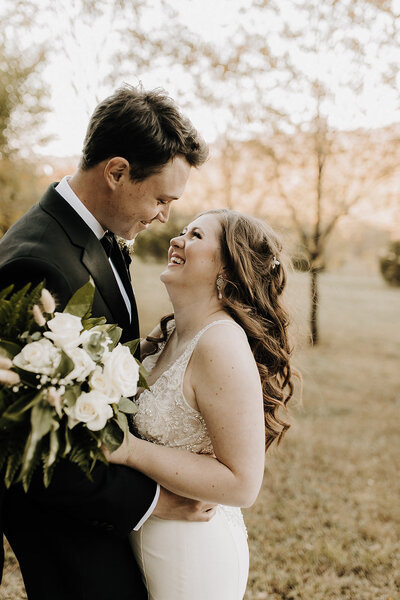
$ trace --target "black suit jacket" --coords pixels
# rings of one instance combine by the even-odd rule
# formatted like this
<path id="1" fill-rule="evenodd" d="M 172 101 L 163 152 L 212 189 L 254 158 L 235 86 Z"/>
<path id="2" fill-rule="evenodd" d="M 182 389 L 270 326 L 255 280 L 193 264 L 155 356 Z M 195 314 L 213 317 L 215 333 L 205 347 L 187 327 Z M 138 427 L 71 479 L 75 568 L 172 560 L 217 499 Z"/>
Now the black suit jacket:
<path id="1" fill-rule="evenodd" d="M 57 466 L 51 485 L 47 490 L 43 488 L 40 475 L 34 478 L 28 493 L 24 493 L 19 484 L 4 493 L 3 512 L 4 531 L 19 561 L 29 600 L 141 600 L 147 597 L 128 542 L 128 534 L 147 511 L 153 500 L 157 488 L 154 482 L 136 471 L 121 466 L 97 464 L 93 474 L 94 481 L 90 482 L 77 467 L 65 461 Z M 93 308 L 93 316 L 105 316 L 110 323 L 116 323 L 123 328 L 122 341 L 138 338 L 139 334 L 137 314 L 133 293 L 129 292 L 132 305 L 132 322 L 105 253 L 98 239 L 80 217 L 56 191 L 53 184 L 38 204 L 22 217 L 0 240 L 0 290 L 10 283 L 15 283 L 17 288 L 28 282 L 37 283 L 46 278 L 46 286 L 56 297 L 58 308 L 62 310 L 71 295 L 92 276 L 96 287 Z"/>

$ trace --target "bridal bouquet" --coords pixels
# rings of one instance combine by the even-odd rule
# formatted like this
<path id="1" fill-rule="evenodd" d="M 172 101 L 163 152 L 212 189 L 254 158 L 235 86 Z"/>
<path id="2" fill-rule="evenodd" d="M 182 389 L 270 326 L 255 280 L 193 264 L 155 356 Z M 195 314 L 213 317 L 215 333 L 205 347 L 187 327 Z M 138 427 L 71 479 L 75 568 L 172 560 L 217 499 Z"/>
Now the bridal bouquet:
<path id="1" fill-rule="evenodd" d="M 67 459 L 77 464 L 88 476 L 97 460 L 107 462 L 101 449 L 104 444 L 111 452 L 120 446 L 128 429 L 127 414 L 135 413 L 135 404 L 128 398 L 135 395 L 138 386 L 147 387 L 142 366 L 133 356 L 139 340 L 123 344 L 119 343 L 121 330 L 118 326 L 106 323 L 106 318 L 91 318 L 91 311 L 94 294 L 94 284 L 90 281 L 73 295 L 63 312 L 56 312 L 54 299 L 42 283 L 30 291 L 30 285 L 12 294 L 12 286 L 0 292 L 0 470 L 3 470 L 7 488 L 15 481 L 21 481 L 26 492 L 29 487 L 35 469 L 42 463 L 44 486 L 49 485 L 55 466 L 60 459 Z"/>

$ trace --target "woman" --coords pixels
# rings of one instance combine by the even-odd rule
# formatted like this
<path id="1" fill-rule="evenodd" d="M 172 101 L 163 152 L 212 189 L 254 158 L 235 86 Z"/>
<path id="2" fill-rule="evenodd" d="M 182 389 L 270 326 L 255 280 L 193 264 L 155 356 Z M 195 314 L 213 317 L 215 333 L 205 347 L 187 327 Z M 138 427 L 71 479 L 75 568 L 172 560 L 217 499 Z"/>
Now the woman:
<path id="1" fill-rule="evenodd" d="M 174 320 L 166 317 L 154 333 L 143 342 L 144 365 L 150 372 L 148 379 L 150 390 L 143 391 L 139 398 L 134 423 L 140 439 L 132 435 L 110 458 L 111 462 L 125 464 L 146 474 L 174 493 L 218 505 L 215 516 L 207 523 L 167 521 L 151 516 L 138 532 L 132 533 L 131 542 L 151 600 L 240 600 L 244 595 L 248 573 L 248 552 L 246 531 L 239 507 L 248 507 L 255 501 L 262 482 L 265 450 L 275 439 L 279 442 L 288 426 L 278 415 L 278 409 L 284 408 L 293 391 L 287 330 L 288 320 L 280 301 L 286 278 L 279 256 L 281 246 L 274 232 L 260 220 L 229 210 L 212 210 L 201 214 L 178 237 L 171 240 L 168 265 L 161 277 L 168 290 L 174 309 Z"/>

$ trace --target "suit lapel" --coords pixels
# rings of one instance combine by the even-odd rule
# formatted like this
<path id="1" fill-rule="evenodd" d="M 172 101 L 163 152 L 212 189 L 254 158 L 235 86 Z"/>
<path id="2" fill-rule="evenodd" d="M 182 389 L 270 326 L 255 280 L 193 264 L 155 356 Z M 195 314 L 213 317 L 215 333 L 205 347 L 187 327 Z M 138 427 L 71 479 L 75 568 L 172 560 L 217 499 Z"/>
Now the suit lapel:
<path id="1" fill-rule="evenodd" d="M 55 218 L 63 229 L 73 245 L 82 248 L 81 261 L 93 279 L 97 290 L 107 305 L 114 319 L 121 327 L 129 329 L 130 325 L 129 314 L 108 259 L 97 237 L 76 212 L 54 189 L 56 184 L 52 184 L 40 201 L 41 208 Z M 133 297 L 132 308 L 136 305 Z M 132 309 L 132 321 L 135 313 Z"/>
<path id="2" fill-rule="evenodd" d="M 110 309 L 116 322 L 125 328 L 129 326 L 130 321 L 128 311 L 108 259 L 101 245 L 95 235 L 94 240 L 90 240 L 84 249 L 82 257 L 82 262 L 90 273 L 94 281 L 96 288 Z"/>

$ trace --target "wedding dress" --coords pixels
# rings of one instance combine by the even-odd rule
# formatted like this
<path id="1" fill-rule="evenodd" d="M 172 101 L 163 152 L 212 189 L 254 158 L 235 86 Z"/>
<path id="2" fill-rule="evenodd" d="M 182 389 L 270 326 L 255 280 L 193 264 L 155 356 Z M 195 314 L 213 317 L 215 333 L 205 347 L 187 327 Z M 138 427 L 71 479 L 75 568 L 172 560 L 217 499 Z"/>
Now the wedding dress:
<path id="1" fill-rule="evenodd" d="M 245 592 L 249 562 L 246 530 L 240 508 L 219 505 L 215 516 L 208 522 L 170 521 L 151 516 L 138 531 L 130 535 L 131 544 L 149 594 L 149 600 L 241 600 Z M 203 416 L 188 404 L 183 394 L 183 382 L 186 369 L 194 349 L 202 334 L 213 326 L 236 326 L 244 333 L 240 326 L 229 320 L 219 320 L 211 323 L 198 332 L 181 355 L 151 386 L 150 390 L 143 391 L 138 400 L 138 411 L 134 417 L 134 425 L 139 435 L 146 440 L 162 445 L 179 448 L 197 453 L 213 454 L 213 448 Z M 160 345 L 157 353 L 144 359 L 144 366 L 149 372 L 153 368 L 166 342 Z M 171 320 L 168 324 L 168 337 L 172 332 L 175 323 Z"/>

